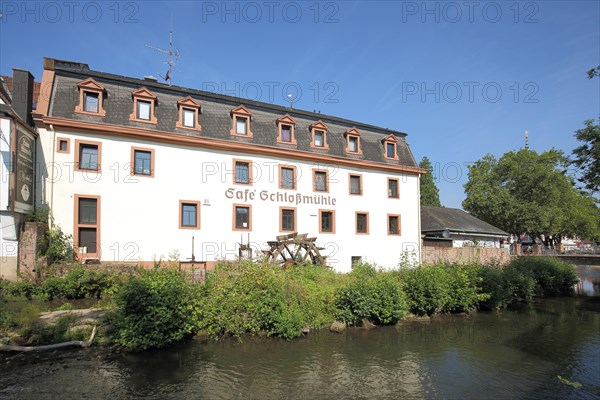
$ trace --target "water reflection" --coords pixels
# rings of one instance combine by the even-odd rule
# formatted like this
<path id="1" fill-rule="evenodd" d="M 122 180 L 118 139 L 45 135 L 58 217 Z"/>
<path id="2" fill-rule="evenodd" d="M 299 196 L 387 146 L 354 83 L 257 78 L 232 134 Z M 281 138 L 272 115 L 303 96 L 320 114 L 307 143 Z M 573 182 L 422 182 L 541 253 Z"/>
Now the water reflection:
<path id="1" fill-rule="evenodd" d="M 600 266 L 579 265 L 577 268 L 578 274 L 580 277 L 580 282 L 576 286 L 576 293 L 581 295 L 592 296 L 600 296 Z"/>
<path id="2" fill-rule="evenodd" d="M 370 330 L 351 330 L 341 335 L 319 332 L 291 342 L 266 339 L 247 339 L 240 343 L 235 341 L 209 342 L 193 341 L 158 351 L 135 354 L 105 355 L 98 349 L 72 351 L 44 356 L 39 359 L 11 359 L 8 364 L 0 358 L 0 397 L 47 399 L 53 398 L 260 399 L 319 399 L 372 398 L 383 399 L 492 398 L 496 399 L 513 398 L 533 399 L 562 398 L 593 399 L 600 395 L 600 298 L 597 290 L 600 272 L 598 267 L 578 267 L 582 279 L 580 296 L 540 300 L 521 308 L 469 316 L 442 316 L 427 322 L 407 322 L 397 326 Z M 559 382 L 557 375 L 584 385 L 578 390 Z M 594 291 L 584 290 L 587 281 L 591 281 Z"/>

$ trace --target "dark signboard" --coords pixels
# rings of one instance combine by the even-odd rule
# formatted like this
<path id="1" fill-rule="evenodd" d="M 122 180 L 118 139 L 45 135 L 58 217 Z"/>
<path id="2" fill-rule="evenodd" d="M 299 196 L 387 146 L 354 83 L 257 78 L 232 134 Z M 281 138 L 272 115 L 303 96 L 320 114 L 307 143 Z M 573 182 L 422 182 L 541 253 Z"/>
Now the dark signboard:
<path id="1" fill-rule="evenodd" d="M 34 179 L 35 145 L 35 140 L 33 136 L 24 131 L 17 129 L 16 158 L 15 185 L 14 190 L 16 204 L 15 205 L 16 211 L 29 211 L 33 208 L 34 202 Z"/>

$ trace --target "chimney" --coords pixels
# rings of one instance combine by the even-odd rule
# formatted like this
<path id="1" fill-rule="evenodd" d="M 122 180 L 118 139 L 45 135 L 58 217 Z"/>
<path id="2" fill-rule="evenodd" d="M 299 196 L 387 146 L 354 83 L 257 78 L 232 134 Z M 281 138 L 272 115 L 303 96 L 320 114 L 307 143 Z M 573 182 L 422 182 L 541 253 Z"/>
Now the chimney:
<path id="1" fill-rule="evenodd" d="M 13 69 L 12 105 L 12 107 L 19 117 L 29 125 L 33 126 L 32 110 L 34 78 L 32 74 L 28 71 L 17 69 Z"/>

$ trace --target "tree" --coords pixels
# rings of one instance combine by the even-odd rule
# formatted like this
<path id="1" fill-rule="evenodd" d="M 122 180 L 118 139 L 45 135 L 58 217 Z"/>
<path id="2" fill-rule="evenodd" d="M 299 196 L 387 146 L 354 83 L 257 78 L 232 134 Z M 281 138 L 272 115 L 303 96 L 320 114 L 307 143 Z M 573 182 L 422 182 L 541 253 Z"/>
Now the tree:
<path id="1" fill-rule="evenodd" d="M 508 232 L 520 233 L 527 232 L 536 235 L 570 236 L 596 240 L 600 238 L 600 213 L 591 197 L 581 193 L 575 188 L 573 179 L 566 175 L 564 171 L 569 162 L 562 152 L 553 149 L 539 154 L 533 150 L 522 149 L 516 152 L 507 152 L 498 161 L 493 155 L 487 155 L 469 167 L 469 180 L 464 186 L 467 197 L 462 204 L 464 209 L 479 218 Z"/>
<path id="2" fill-rule="evenodd" d="M 596 76 L 600 77 L 600 66 L 599 66 L 595 68 L 591 68 L 591 69 L 587 71 L 588 78 L 591 79 L 595 77 Z"/>
<path id="3" fill-rule="evenodd" d="M 594 125 L 594 120 L 587 120 L 583 123 L 587 126 L 574 132 L 578 141 L 583 142 L 583 144 L 572 151 L 575 157 L 572 161 L 573 165 L 579 168 L 580 174 L 578 179 L 583 185 L 584 189 L 588 191 L 593 197 L 595 193 L 600 192 L 600 125 Z"/>
<path id="4" fill-rule="evenodd" d="M 428 171 L 428 173 L 422 175 L 420 179 L 420 201 L 422 206 L 430 206 L 441 207 L 439 196 L 439 191 L 435 184 L 432 165 L 427 157 L 423 157 L 423 158 L 418 166 Z"/>

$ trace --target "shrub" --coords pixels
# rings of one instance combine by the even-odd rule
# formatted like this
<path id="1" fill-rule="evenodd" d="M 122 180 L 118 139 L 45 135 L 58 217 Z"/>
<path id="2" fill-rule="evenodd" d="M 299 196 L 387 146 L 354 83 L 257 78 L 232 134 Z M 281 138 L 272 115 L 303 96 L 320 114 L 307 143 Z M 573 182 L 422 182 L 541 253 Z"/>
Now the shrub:
<path id="1" fill-rule="evenodd" d="M 443 311 L 445 307 L 450 301 L 449 287 L 446 280 L 446 275 L 444 269 L 438 265 L 432 266 L 421 266 L 401 271 L 403 289 L 407 296 L 409 308 L 413 314 L 422 315 L 429 315 Z"/>
<path id="2" fill-rule="evenodd" d="M 151 348 L 163 347 L 173 342 L 178 341 L 195 332 L 197 328 L 197 320 L 194 287 L 182 277 L 178 271 L 160 269 L 153 271 L 143 271 L 137 276 L 131 277 L 120 289 L 116 295 L 116 309 L 113 316 L 115 329 L 114 341 L 132 351 L 139 351 Z"/>
<path id="3" fill-rule="evenodd" d="M 298 307 L 296 296 L 284 293 L 286 284 L 281 268 L 267 263 L 240 262 L 236 264 L 232 263 L 219 263 L 214 272 L 207 277 L 204 287 L 204 292 L 200 302 L 200 326 L 210 335 L 214 337 L 221 335 L 239 336 L 245 333 L 257 333 L 262 330 L 266 331 L 270 336 L 278 334 L 284 337 L 290 337 L 297 336 L 302 328 L 302 320 Z"/>
<path id="4" fill-rule="evenodd" d="M 536 283 L 532 276 L 521 271 L 520 270 L 509 265 L 503 269 L 506 282 L 505 284 L 509 295 L 510 303 L 519 302 L 527 302 L 531 300 L 534 295 L 534 292 Z"/>
<path id="5" fill-rule="evenodd" d="M 479 266 L 452 265 L 438 264 L 437 265 L 421 266 L 414 268 L 401 270 L 403 288 L 407 295 L 409 307 L 411 312 L 418 315 L 429 315 L 441 312 L 464 312 L 476 309 L 481 301 L 484 301 L 490 296 L 482 291 L 481 278 L 478 273 Z"/>
<path id="6" fill-rule="evenodd" d="M 396 275 L 390 272 L 377 271 L 374 267 L 367 264 L 360 264 L 354 266 L 350 276 L 350 283 L 337 291 L 336 303 L 338 310 L 338 318 L 350 325 L 356 325 L 360 321 L 365 318 L 374 323 L 383 325 L 394 324 L 404 316 L 408 310 L 406 299 L 399 280 Z"/>
<path id="7" fill-rule="evenodd" d="M 533 256 L 521 257 L 514 260 L 509 264 L 508 268 L 530 276 L 535 282 L 535 296 L 548 296 L 571 295 L 574 291 L 574 285 L 578 282 L 578 278 L 575 267 L 573 264 L 558 259 L 553 257 Z"/>
<path id="8" fill-rule="evenodd" d="M 516 302 L 528 301 L 532 298 L 535 286 L 535 282 L 532 277 L 512 267 L 503 267 L 496 265 L 485 265 L 480 267 L 478 273 L 481 279 L 482 292 L 487 294 L 488 298 L 480 302 L 480 308 L 486 310 L 491 310 L 504 308 Z"/>
<path id="9" fill-rule="evenodd" d="M 289 278 L 288 289 L 296 292 L 299 297 L 301 309 L 303 313 L 304 323 L 304 327 L 321 328 L 335 320 L 337 311 L 336 304 L 336 295 L 337 289 L 343 285 L 345 280 L 345 275 L 336 273 L 330 269 L 324 268 L 320 265 L 306 264 L 308 265 L 295 266 L 287 270 Z"/>
<path id="10" fill-rule="evenodd" d="M 209 274 L 203 287 L 200 302 L 200 328 L 210 336 L 215 337 L 226 335 L 238 337 L 243 334 L 263 332 L 270 336 L 277 336 L 289 339 L 299 336 L 303 328 L 314 327 L 321 327 L 333 321 L 336 315 L 335 302 L 335 290 L 339 281 L 339 275 L 320 266 L 306 265 L 291 266 L 287 271 L 278 266 L 264 261 L 254 262 L 242 262 L 237 263 L 223 262 L 218 264 L 214 272 Z"/>
<path id="11" fill-rule="evenodd" d="M 481 302 L 485 301 L 489 298 L 489 294 L 483 292 L 481 285 L 482 279 L 478 273 L 480 266 L 474 265 L 443 265 L 442 268 L 446 276 L 446 280 L 448 284 L 448 301 L 444 308 L 444 311 L 451 312 L 466 312 L 476 310 Z"/>

